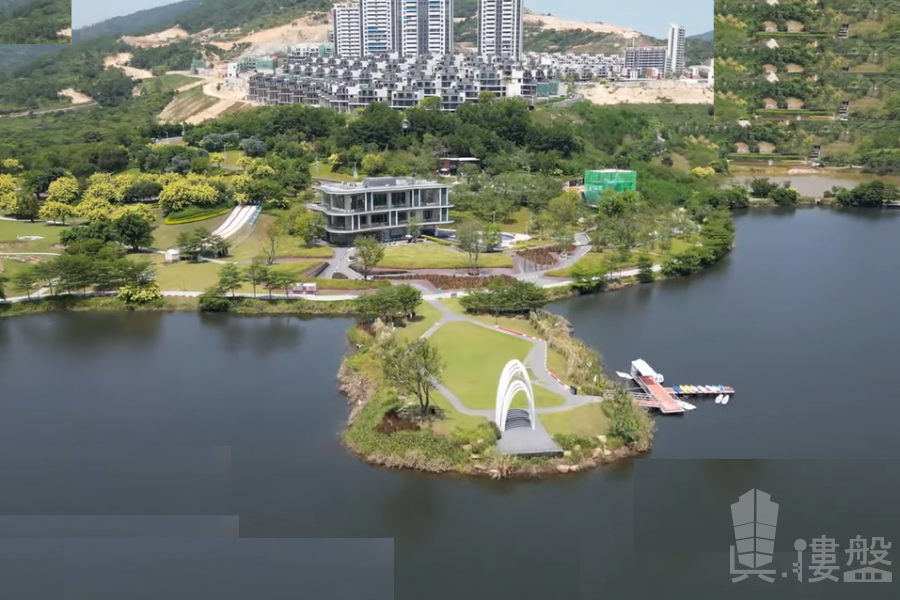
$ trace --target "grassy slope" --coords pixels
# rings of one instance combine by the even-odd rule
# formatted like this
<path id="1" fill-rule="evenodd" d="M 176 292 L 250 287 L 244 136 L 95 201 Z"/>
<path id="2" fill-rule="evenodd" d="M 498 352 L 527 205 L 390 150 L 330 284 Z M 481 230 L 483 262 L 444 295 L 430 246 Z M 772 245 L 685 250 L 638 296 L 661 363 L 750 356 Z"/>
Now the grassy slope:
<path id="1" fill-rule="evenodd" d="M 468 254 L 438 244 L 430 243 L 421 243 L 419 244 L 403 244 L 386 247 L 383 260 L 377 266 L 382 268 L 417 269 L 429 268 L 436 269 L 465 268 L 469 266 Z M 478 265 L 483 268 L 500 267 L 512 267 L 512 259 L 509 255 L 493 253 L 491 254 L 481 254 L 478 261 Z"/>
<path id="2" fill-rule="evenodd" d="M 495 407 L 496 381 L 509 359 L 524 360 L 533 345 L 526 340 L 488 330 L 473 323 L 451 322 L 441 326 L 431 338 L 438 348 L 445 362 L 443 377 L 444 384 L 467 406 L 474 409 L 491 409 Z M 563 397 L 536 385 L 534 387 L 536 406 L 555 406 L 563 403 Z M 513 405 L 524 405 L 523 398 Z"/>

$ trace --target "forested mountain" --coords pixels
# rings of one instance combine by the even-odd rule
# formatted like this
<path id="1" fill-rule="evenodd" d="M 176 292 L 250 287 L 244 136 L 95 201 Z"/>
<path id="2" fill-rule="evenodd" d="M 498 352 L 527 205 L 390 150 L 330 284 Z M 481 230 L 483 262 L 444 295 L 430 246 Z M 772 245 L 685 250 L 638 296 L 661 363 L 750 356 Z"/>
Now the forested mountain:
<path id="1" fill-rule="evenodd" d="M 711 42 L 714 38 L 714 31 L 711 31 L 701 34 L 686 37 L 686 41 L 694 40 L 698 40 L 707 41 Z"/>
<path id="2" fill-rule="evenodd" d="M 0 5 L 0 44 L 58 44 L 69 43 L 70 37 L 58 34 L 62 30 L 71 29 L 71 0 L 30 0 L 23 2 L 18 0 L 8 1 Z"/>
<path id="3" fill-rule="evenodd" d="M 308 12 L 329 10 L 335 2 L 331 0 L 202 0 L 198 3 L 191 0 L 180 4 L 191 4 L 192 6 L 163 24 L 165 27 L 178 25 L 190 33 L 195 33 L 211 27 L 217 31 L 234 28 L 242 28 L 246 30 L 264 28 L 284 24 L 292 18 Z"/>

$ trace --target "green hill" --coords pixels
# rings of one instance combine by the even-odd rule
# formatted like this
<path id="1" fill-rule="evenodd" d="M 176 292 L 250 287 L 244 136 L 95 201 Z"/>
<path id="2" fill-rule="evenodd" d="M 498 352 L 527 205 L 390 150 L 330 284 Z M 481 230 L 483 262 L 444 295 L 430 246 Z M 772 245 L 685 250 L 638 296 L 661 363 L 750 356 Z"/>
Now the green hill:
<path id="1" fill-rule="evenodd" d="M 66 44 L 70 41 L 68 37 L 59 35 L 59 31 L 71 28 L 71 0 L 30 0 L 23 2 L 17 0 L 0 5 L 0 44 Z"/>

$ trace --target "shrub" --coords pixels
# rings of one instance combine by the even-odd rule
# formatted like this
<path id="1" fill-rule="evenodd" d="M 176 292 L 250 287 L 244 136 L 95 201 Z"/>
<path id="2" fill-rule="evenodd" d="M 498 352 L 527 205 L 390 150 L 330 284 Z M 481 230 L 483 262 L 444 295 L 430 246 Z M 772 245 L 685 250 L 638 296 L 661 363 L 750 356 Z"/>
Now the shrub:
<path id="1" fill-rule="evenodd" d="M 481 276 L 426 274 L 417 275 L 409 274 L 405 274 L 400 276 L 377 276 L 376 279 L 387 279 L 405 281 L 411 281 L 422 280 L 427 281 L 437 288 L 443 290 L 451 290 L 476 288 L 488 286 L 495 282 L 504 283 L 508 283 L 514 279 L 507 275 Z"/>
<path id="2" fill-rule="evenodd" d="M 427 235 L 422 234 L 421 233 L 419 237 L 441 245 L 448 246 L 454 246 L 458 245 L 458 243 L 447 240 Z"/>
<path id="3" fill-rule="evenodd" d="M 557 434 L 552 437 L 564 450 L 573 451 L 578 446 L 580 446 L 582 450 L 591 450 L 599 445 L 599 440 L 594 437 L 588 437 L 575 434 Z"/>
<path id="4" fill-rule="evenodd" d="M 548 302 L 548 296 L 546 290 L 533 283 L 514 280 L 504 282 L 496 281 L 486 288 L 472 291 L 461 299 L 461 304 L 468 312 L 477 313 L 526 313 L 542 306 Z"/>
<path id="5" fill-rule="evenodd" d="M 332 279 L 349 279 L 347 275 L 343 273 L 337 272 L 336 272 L 332 274 Z"/>
<path id="6" fill-rule="evenodd" d="M 604 411 L 609 417 L 609 435 L 620 439 L 632 450 L 643 452 L 650 449 L 655 431 L 655 424 L 643 408 L 638 405 L 626 391 L 620 389 L 616 391 L 612 398 L 604 402 Z"/>
<path id="7" fill-rule="evenodd" d="M 205 312 L 225 312 L 229 311 L 231 304 L 229 300 L 221 295 L 221 291 L 217 288 L 213 287 L 204 291 L 199 298 L 199 310 Z"/>
<path id="8" fill-rule="evenodd" d="M 119 288 L 117 296 L 128 304 L 143 304 L 162 299 L 162 294 L 156 281 L 139 285 L 127 285 Z"/>

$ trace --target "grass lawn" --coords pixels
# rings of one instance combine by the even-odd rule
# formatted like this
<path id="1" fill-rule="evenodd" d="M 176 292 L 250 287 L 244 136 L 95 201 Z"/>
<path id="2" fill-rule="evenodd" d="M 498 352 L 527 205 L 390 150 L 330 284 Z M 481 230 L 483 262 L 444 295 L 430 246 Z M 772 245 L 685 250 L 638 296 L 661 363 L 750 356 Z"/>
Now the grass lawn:
<path id="1" fill-rule="evenodd" d="M 529 222 L 530 212 L 527 208 L 521 208 L 521 209 L 511 214 L 510 219 L 502 222 L 501 225 L 502 232 L 518 233 L 525 234 Z"/>
<path id="2" fill-rule="evenodd" d="M 452 322 L 440 327 L 431 338 L 438 348 L 445 363 L 442 382 L 468 407 L 474 409 L 491 409 L 495 407 L 497 383 L 503 368 L 509 360 L 516 359 L 524 361 L 532 345 L 526 340 L 491 331 L 472 323 Z M 555 406 L 563 403 L 564 398 L 539 386 L 534 386 L 535 406 Z M 524 396 L 516 401 L 513 406 L 524 406 Z"/>
<path id="3" fill-rule="evenodd" d="M 127 175 L 138 176 L 142 174 L 142 173 L 138 167 L 132 167 L 112 174 L 115 175 Z"/>
<path id="4" fill-rule="evenodd" d="M 330 179 L 340 181 L 347 181 L 347 182 L 360 180 L 361 178 L 354 179 L 351 175 L 338 172 L 334 172 L 331 165 L 320 161 L 318 167 L 318 171 L 315 164 L 310 166 L 310 174 L 313 178 Z"/>
<path id="5" fill-rule="evenodd" d="M 179 235 L 183 232 L 189 232 L 200 227 L 212 232 L 224 222 L 229 213 L 213 218 L 195 222 L 178 225 L 164 225 L 161 210 L 157 215 L 156 223 L 157 227 L 153 232 L 154 240 L 154 248 L 162 250 L 174 246 Z"/>
<path id="6" fill-rule="evenodd" d="M 224 160 L 222 164 L 230 166 L 238 166 L 241 159 L 245 155 L 243 150 L 233 149 L 228 149 L 222 153 L 224 157 Z"/>
<path id="7" fill-rule="evenodd" d="M 0 252 L 61 252 L 61 249 L 50 249 L 53 245 L 58 244 L 60 234 L 68 228 L 68 226 L 54 225 L 49 225 L 45 223 L 31 223 L 27 221 L 14 221 L 0 220 Z M 21 241 L 16 238 L 21 236 L 39 236 L 44 239 L 29 241 Z"/>
<path id="8" fill-rule="evenodd" d="M 455 430 L 471 430 L 476 428 L 481 424 L 487 422 L 486 417 L 467 415 L 463 414 L 457 411 L 448 400 L 438 393 L 434 392 L 431 397 L 431 403 L 440 409 L 441 418 L 433 420 L 429 424 L 429 428 L 436 433 L 440 435 L 450 435 Z"/>
<path id="9" fill-rule="evenodd" d="M 403 327 L 396 330 L 397 335 L 399 339 L 409 341 L 417 339 L 429 329 L 432 325 L 438 321 L 441 315 L 440 311 L 430 303 L 426 302 L 422 302 L 416 309 L 416 317 L 410 322 Z M 339 281 L 356 281 L 354 280 L 336 280 Z"/>
<path id="10" fill-rule="evenodd" d="M 231 250 L 233 261 L 248 262 L 253 258 L 263 254 L 262 249 L 267 242 L 266 237 L 266 228 L 276 220 L 275 216 L 263 214 L 258 218 L 253 230 L 249 237 Z M 276 247 L 276 258 L 316 258 L 327 259 L 333 257 L 333 252 L 330 247 L 322 246 L 306 247 L 300 239 L 287 235 L 280 235 L 277 240 Z"/>
<path id="11" fill-rule="evenodd" d="M 218 282 L 218 273 L 223 265 L 204 261 L 196 263 L 188 261 L 182 261 L 169 265 L 162 264 L 163 259 L 162 255 L 132 254 L 136 258 L 149 258 L 156 266 L 156 279 L 163 291 L 202 291 Z M 278 265 L 276 268 L 299 273 L 304 271 L 321 262 L 313 259 L 306 261 L 300 261 Z M 335 285 L 347 284 L 349 286 L 360 286 L 355 280 L 336 280 Z M 253 292 L 251 284 L 247 283 L 239 291 L 249 293 Z M 333 280 L 305 279 L 301 281 L 311 281 L 330 284 Z M 260 295 L 268 295 L 267 291 L 259 285 L 256 292 Z"/>
<path id="12" fill-rule="evenodd" d="M 414 244 L 401 244 L 385 247 L 384 258 L 377 266 L 384 268 L 409 269 L 420 269 L 429 268 L 438 269 L 465 268 L 469 266 L 468 254 L 434 243 L 427 242 Z M 480 254 L 478 262 L 479 267 L 485 268 L 496 267 L 512 267 L 512 259 L 509 255 L 498 253 Z"/>
<path id="13" fill-rule="evenodd" d="M 466 314 L 458 297 L 438 300 L 452 311 L 493 326 L 498 325 L 507 329 L 537 338 L 542 338 L 525 317 L 519 317 L 483 315 L 474 315 Z M 546 368 L 552 373 L 565 381 L 568 366 L 565 357 L 555 350 L 548 348 Z"/>
<path id="14" fill-rule="evenodd" d="M 0 275 L 4 276 L 10 279 L 17 273 L 30 267 L 30 263 L 23 261 L 0 257 Z M 12 296 L 25 295 L 25 292 L 16 288 L 10 280 L 6 285 L 6 290 L 7 296 Z"/>
<path id="15" fill-rule="evenodd" d="M 582 436 L 588 436 L 605 435 L 608 430 L 608 419 L 605 414 L 600 403 L 595 403 L 563 411 L 538 415 L 539 419 L 550 435 L 563 434 L 574 434 Z"/>
<path id="16" fill-rule="evenodd" d="M 162 76 L 146 79 L 140 82 L 140 87 L 149 90 L 171 91 L 190 83 L 201 81 L 201 78 L 187 76 L 182 74 L 166 74 Z"/>

